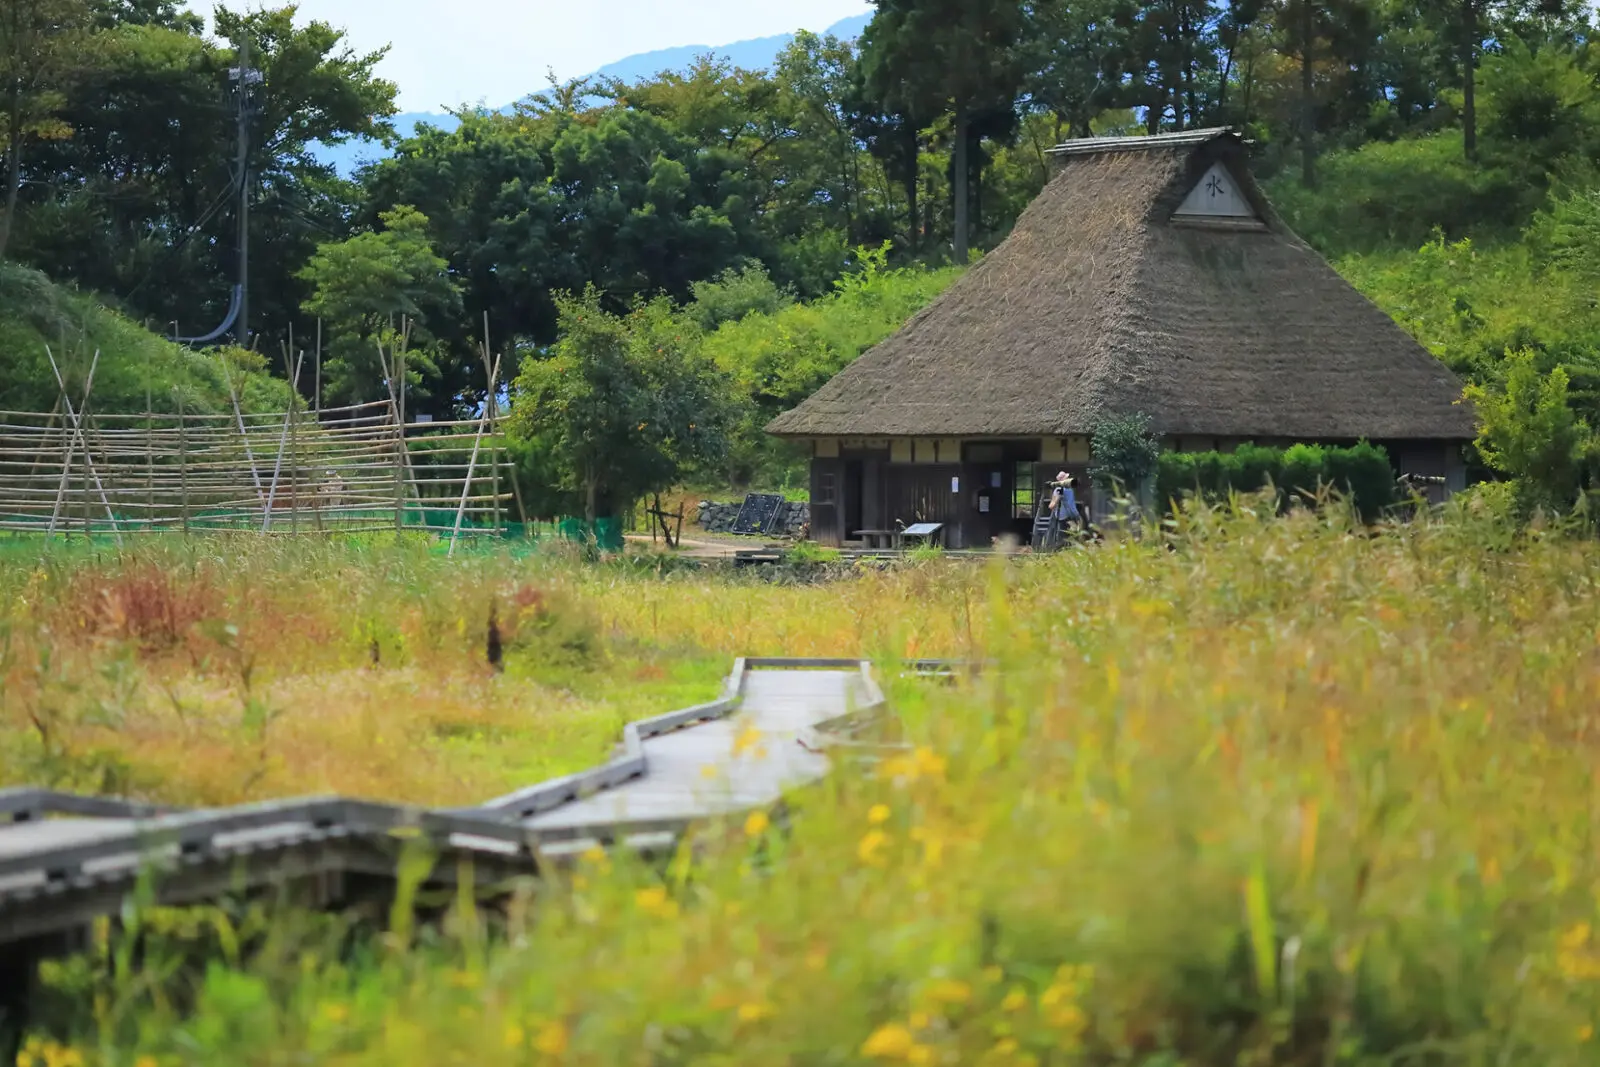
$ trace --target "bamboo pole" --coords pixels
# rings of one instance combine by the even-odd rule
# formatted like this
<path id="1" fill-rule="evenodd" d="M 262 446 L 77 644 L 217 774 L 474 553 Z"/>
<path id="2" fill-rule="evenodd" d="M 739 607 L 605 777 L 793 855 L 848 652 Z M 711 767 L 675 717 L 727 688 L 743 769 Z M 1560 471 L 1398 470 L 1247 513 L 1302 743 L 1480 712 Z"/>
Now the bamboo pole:
<path id="1" fill-rule="evenodd" d="M 173 387 L 176 401 L 179 438 L 179 450 L 178 454 L 180 485 L 180 501 L 182 531 L 186 538 L 190 535 L 190 507 L 188 485 L 186 422 L 184 415 L 183 395 L 180 389 Z"/>
<path id="2" fill-rule="evenodd" d="M 77 411 L 75 411 L 67 391 L 65 379 L 50 348 L 46 345 L 46 352 L 61 393 L 61 399 L 71 420 L 76 438 L 83 446 L 84 470 L 82 497 L 85 531 L 87 537 L 91 534 L 89 483 L 92 476 L 96 490 L 105 508 L 117 545 L 121 545 L 121 535 L 119 526 L 100 475 L 93 462 L 90 445 L 84 427 L 91 395 L 93 373 L 99 362 L 100 352 L 96 350 L 91 366 L 90 379 Z"/>
<path id="3" fill-rule="evenodd" d="M 146 359 L 145 396 L 146 401 L 145 422 L 146 492 L 146 523 L 153 517 L 154 507 L 154 484 L 155 474 L 153 428 L 153 404 L 150 378 L 148 368 L 149 358 L 147 346 Z"/>
<path id="4" fill-rule="evenodd" d="M 395 470 L 395 529 L 397 534 L 403 530 L 404 520 L 404 468 L 409 455 L 406 439 L 406 410 L 405 406 L 406 376 L 405 362 L 406 350 L 409 340 L 409 319 L 402 319 L 400 340 L 395 356 L 397 393 L 398 445 Z"/>
<path id="5" fill-rule="evenodd" d="M 47 532 L 47 536 L 55 533 L 70 484 L 71 465 L 79 435 L 73 430 L 67 430 L 68 420 L 64 419 L 64 430 L 67 441 L 55 506 Z M 60 389 L 61 399 L 69 417 L 73 411 L 64 381 L 47 344 L 46 349 Z M 86 380 L 83 399 L 85 403 L 91 392 L 100 354 L 97 349 Z"/>
<path id="6" fill-rule="evenodd" d="M 320 432 L 322 415 L 321 406 L 322 334 L 322 319 L 318 317 L 317 321 L 314 356 L 313 406 L 314 418 L 314 425 Z M 323 501 L 321 488 L 322 480 L 320 475 L 317 480 L 318 488 L 313 511 L 315 526 L 319 533 L 323 531 Z"/>
<path id="7" fill-rule="evenodd" d="M 462 490 L 462 494 L 458 507 L 446 558 L 452 557 L 465 513 L 466 504 L 469 496 L 483 431 L 488 421 L 489 410 L 486 406 L 479 430 L 479 440 L 475 442 Z M 492 393 L 499 372 L 500 360 L 496 358 L 489 372 L 489 385 Z"/>
<path id="8" fill-rule="evenodd" d="M 276 494 L 282 471 L 284 447 L 287 441 L 293 415 L 294 405 L 293 400 L 297 392 L 297 386 L 300 367 L 296 364 L 285 369 L 290 373 L 291 392 L 288 410 L 285 414 L 282 430 L 279 437 L 274 470 L 264 509 L 262 532 L 266 533 L 270 529 Z M 288 360 L 286 351 L 286 364 Z"/>
<path id="9" fill-rule="evenodd" d="M 489 313 L 485 309 L 484 316 L 484 344 L 483 357 L 485 368 L 490 374 L 489 388 L 486 399 L 490 417 L 490 428 L 492 445 L 491 460 L 493 471 L 493 492 L 498 501 L 500 493 L 500 438 L 498 418 L 498 383 L 494 380 L 495 374 L 489 367 L 489 356 L 492 349 L 490 338 Z M 497 503 L 493 526 L 494 536 L 498 539 L 503 536 L 503 525 L 501 512 Z"/>

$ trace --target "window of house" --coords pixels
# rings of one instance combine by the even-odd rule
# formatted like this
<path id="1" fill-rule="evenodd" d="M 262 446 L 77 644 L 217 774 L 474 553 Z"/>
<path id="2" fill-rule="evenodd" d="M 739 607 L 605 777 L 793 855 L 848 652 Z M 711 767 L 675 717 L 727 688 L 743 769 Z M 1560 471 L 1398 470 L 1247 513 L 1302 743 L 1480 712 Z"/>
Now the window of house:
<path id="1" fill-rule="evenodd" d="M 819 471 L 816 475 L 816 481 L 813 504 L 818 505 L 831 505 L 835 503 L 836 489 L 836 477 L 833 471 Z"/>
<path id="2" fill-rule="evenodd" d="M 1017 518 L 1033 518 L 1036 502 L 1036 464 L 1029 462 L 1016 463 L 1013 484 L 1013 515 Z"/>

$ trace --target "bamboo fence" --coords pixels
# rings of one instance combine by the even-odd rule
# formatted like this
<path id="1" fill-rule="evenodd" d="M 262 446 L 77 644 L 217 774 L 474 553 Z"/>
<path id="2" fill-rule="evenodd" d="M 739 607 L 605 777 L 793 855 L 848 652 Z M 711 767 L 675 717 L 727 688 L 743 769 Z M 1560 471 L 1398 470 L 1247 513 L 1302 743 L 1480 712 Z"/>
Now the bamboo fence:
<path id="1" fill-rule="evenodd" d="M 56 408 L 49 413 L 0 411 L 0 530 L 62 535 L 77 533 L 122 536 L 162 531 L 253 530 L 264 534 L 423 528 L 457 537 L 475 533 L 502 534 L 516 490 L 493 396 L 478 418 L 443 422 L 406 422 L 402 397 L 313 411 L 299 405 L 274 413 L 244 413 L 236 402 L 227 414 L 186 413 L 178 396 L 169 411 L 138 414 L 91 414 L 94 369 L 92 364 L 76 404 L 63 384 Z"/>

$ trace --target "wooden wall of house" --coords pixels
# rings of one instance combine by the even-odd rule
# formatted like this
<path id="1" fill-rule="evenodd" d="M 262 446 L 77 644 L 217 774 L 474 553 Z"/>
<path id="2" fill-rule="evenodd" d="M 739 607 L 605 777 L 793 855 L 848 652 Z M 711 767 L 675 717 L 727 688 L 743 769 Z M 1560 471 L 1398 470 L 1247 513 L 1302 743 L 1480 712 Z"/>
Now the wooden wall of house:
<path id="1" fill-rule="evenodd" d="M 1030 534 L 1033 513 L 1056 473 L 1063 469 L 1077 478 L 1080 503 L 1094 515 L 1095 497 L 1088 480 L 1089 444 L 1087 437 L 1049 439 L 966 440 L 945 438 L 833 439 L 813 442 L 811 526 L 814 540 L 833 547 L 857 539 L 861 530 L 883 530 L 921 522 L 943 523 L 943 544 L 949 548 L 983 548 L 1007 533 L 1025 542 Z"/>
<path id="2" fill-rule="evenodd" d="M 928 522 L 945 524 L 943 546 L 950 548 L 966 547 L 961 528 L 964 515 L 964 494 L 960 490 L 964 467 L 958 464 L 890 464 L 886 470 L 887 499 L 886 508 L 890 527 L 898 520 L 908 525 Z"/>

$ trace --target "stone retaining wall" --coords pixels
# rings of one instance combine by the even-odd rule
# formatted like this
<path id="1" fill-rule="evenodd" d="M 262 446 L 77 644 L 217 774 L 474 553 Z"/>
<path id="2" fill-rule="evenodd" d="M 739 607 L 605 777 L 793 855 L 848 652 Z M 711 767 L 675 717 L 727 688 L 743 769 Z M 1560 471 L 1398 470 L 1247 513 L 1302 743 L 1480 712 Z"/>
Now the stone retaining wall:
<path id="1" fill-rule="evenodd" d="M 731 533 L 743 506 L 743 501 L 730 503 L 703 501 L 699 504 L 697 520 L 702 530 L 709 533 Z M 798 537 L 809 525 L 809 504 L 804 502 L 790 502 L 783 505 L 783 510 L 771 532 L 762 536 L 777 536 Z"/>

